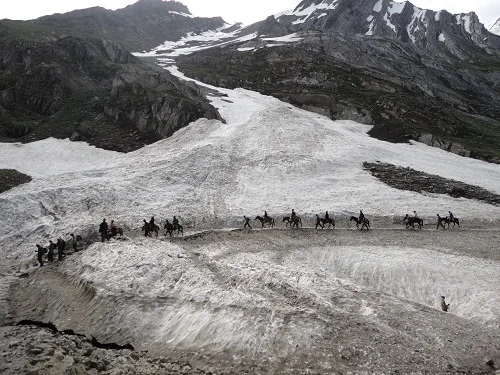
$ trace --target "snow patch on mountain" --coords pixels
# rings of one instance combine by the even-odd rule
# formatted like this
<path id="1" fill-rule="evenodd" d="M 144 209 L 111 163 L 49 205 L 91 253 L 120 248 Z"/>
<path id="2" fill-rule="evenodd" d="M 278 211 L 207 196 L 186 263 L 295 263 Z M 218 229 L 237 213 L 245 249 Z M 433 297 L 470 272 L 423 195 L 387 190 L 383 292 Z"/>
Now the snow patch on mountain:
<path id="1" fill-rule="evenodd" d="M 373 10 L 373 11 L 378 12 L 380 12 L 382 10 L 383 2 L 384 1 L 380 0 L 374 5 Z"/>
<path id="2" fill-rule="evenodd" d="M 50 138 L 44 140 L 28 143 L 0 143 L 0 164 L 1 168 L 15 169 L 34 178 L 50 177 L 77 171 L 81 172 L 98 168 L 102 168 L 112 165 L 113 161 L 122 154 L 101 149 L 91 146 L 84 142 L 71 142 L 69 139 L 61 140 Z"/>
<path id="3" fill-rule="evenodd" d="M 259 34 L 255 33 L 240 36 L 241 31 L 241 27 L 234 27 L 234 25 L 226 24 L 223 26 L 214 30 L 208 30 L 202 33 L 197 34 L 193 32 L 189 33 L 178 41 L 165 41 L 164 43 L 148 52 L 134 53 L 135 56 L 142 57 L 152 56 L 161 57 L 172 57 L 189 54 L 206 49 L 225 45 L 232 43 L 238 43 L 247 41 L 255 38 Z M 231 28 L 235 29 L 228 31 Z"/>
<path id="4" fill-rule="evenodd" d="M 457 24 L 463 26 L 464 30 L 468 33 L 470 34 L 472 33 L 471 24 L 471 18 L 469 14 L 458 14 L 455 16 Z"/>

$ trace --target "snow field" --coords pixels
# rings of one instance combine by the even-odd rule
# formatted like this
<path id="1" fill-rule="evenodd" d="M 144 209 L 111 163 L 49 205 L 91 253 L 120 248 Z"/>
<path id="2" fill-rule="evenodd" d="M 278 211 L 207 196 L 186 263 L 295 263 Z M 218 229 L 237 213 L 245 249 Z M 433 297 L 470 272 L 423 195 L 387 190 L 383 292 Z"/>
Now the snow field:
<path id="1" fill-rule="evenodd" d="M 500 166 L 462 157 L 420 144 L 393 144 L 373 139 L 366 134 L 370 127 L 349 121 L 333 121 L 323 116 L 297 109 L 274 98 L 241 89 L 220 91 L 228 96 L 211 97 L 212 103 L 219 109 L 227 124 L 214 120 L 201 119 L 178 131 L 171 137 L 132 153 L 119 155 L 100 150 L 92 157 L 94 149 L 79 143 L 86 151 L 80 153 L 77 162 L 66 158 L 52 160 L 52 173 L 78 168 L 79 162 L 82 170 L 45 178 L 37 177 L 32 182 L 2 194 L 0 205 L 5 219 L 0 224 L 0 244 L 9 257 L 31 256 L 35 243 L 78 229 L 87 230 L 92 226 L 96 229 L 102 218 L 115 219 L 119 225 L 129 228 L 140 228 L 143 219 L 171 217 L 177 215 L 196 229 L 233 223 L 244 215 L 258 215 L 265 210 L 276 216 L 290 212 L 293 207 L 301 215 L 312 216 L 327 209 L 332 215 L 351 215 L 362 209 L 369 216 L 399 216 L 415 210 L 424 218 L 435 218 L 436 213 L 444 214 L 450 209 L 459 219 L 500 218 L 500 208 L 472 200 L 451 198 L 447 196 L 396 190 L 380 182 L 361 167 L 364 161 L 390 163 L 480 186 L 496 193 L 500 193 Z M 9 159 L 10 148 L 0 148 L 5 167 L 15 167 L 24 161 L 33 170 L 43 169 L 47 164 L 41 159 L 33 159 L 30 152 L 16 154 L 16 159 Z M 46 149 L 48 145 L 58 151 L 73 143 L 51 140 L 31 146 Z M 15 232 L 16 228 L 23 234 L 21 239 Z"/>
<path id="2" fill-rule="evenodd" d="M 139 341 L 150 342 L 151 348 L 167 344 L 182 349 L 205 348 L 213 352 L 228 350 L 256 354 L 268 351 L 285 355 L 298 344 L 306 348 L 321 336 L 324 326 L 312 317 L 327 312 L 341 316 L 359 317 L 386 331 L 387 313 L 397 316 L 400 305 L 408 312 L 418 317 L 425 309 L 409 302 L 427 306 L 439 312 L 439 297 L 444 294 L 451 305 L 450 314 L 495 328 L 499 324 L 500 265 L 496 262 L 482 260 L 454 253 L 448 249 L 432 250 L 415 247 L 343 246 L 311 244 L 274 233 L 260 233 L 241 240 L 230 240 L 231 233 L 219 234 L 219 239 L 174 243 L 148 239 L 92 245 L 87 251 L 63 265 L 63 273 L 92 284 L 99 292 L 100 298 L 118 296 L 131 301 L 144 301 L 136 309 L 133 302 L 128 304 L 124 324 Z M 283 324 L 283 316 L 300 316 L 289 326 Z"/>

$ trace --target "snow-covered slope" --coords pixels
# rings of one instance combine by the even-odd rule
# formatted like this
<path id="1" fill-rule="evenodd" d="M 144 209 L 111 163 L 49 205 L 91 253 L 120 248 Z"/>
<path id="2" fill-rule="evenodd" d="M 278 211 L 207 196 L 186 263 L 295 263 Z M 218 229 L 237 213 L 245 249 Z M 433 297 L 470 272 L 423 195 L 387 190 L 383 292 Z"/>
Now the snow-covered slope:
<path id="1" fill-rule="evenodd" d="M 366 214 L 391 217 L 416 210 L 427 219 L 450 210 L 462 218 L 500 217 L 500 208 L 476 201 L 396 190 L 380 182 L 361 167 L 364 161 L 381 161 L 415 169 L 483 187 L 500 194 L 500 166 L 462 157 L 420 144 L 392 144 L 373 139 L 366 134 L 371 127 L 348 121 L 332 121 L 325 117 L 295 108 L 274 98 L 241 89 L 233 90 L 218 90 L 223 94 L 210 98 L 228 123 L 202 119 L 175 133 L 172 137 L 132 153 L 118 156 L 99 151 L 99 160 L 109 160 L 109 166 L 98 163 L 94 169 L 89 169 L 89 162 L 83 162 L 84 169 L 47 178 L 36 178 L 30 183 L 2 194 L 0 204 L 4 219 L 0 224 L 0 246 L 9 256 L 30 255 L 36 241 L 44 241 L 46 235 L 55 236 L 99 224 L 103 217 L 112 218 L 131 228 L 137 228 L 144 218 L 180 215 L 186 224 L 196 227 L 226 226 L 239 225 L 242 215 L 257 215 L 266 210 L 274 216 L 289 212 L 293 208 L 305 216 L 328 210 L 336 215 L 349 215 L 363 209 Z M 33 159 L 31 150 L 9 160 L 10 146 L 0 148 L 4 167 L 15 168 L 24 162 L 35 170 L 47 169 L 43 158 Z M 67 172 L 67 159 L 53 159 L 52 169 Z M 66 141 L 50 140 L 49 144 L 59 150 L 71 145 Z M 83 151 L 81 159 L 94 160 Z M 41 142 L 30 147 L 47 147 Z M 172 73 L 180 75 L 174 67 Z"/>

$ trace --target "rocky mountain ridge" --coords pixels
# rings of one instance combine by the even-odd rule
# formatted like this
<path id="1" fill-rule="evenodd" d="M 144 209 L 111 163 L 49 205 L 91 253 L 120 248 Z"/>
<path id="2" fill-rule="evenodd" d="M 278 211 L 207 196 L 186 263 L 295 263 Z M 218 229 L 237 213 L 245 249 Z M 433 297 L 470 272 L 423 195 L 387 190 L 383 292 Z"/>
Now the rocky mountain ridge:
<path id="1" fill-rule="evenodd" d="M 213 30 L 222 27 L 226 24 L 221 17 L 207 18 L 193 17 L 187 7 L 178 1 L 140 0 L 135 3 L 124 8 L 114 11 L 98 7 L 72 11 L 67 13 L 51 15 L 28 21 L 0 21 L 0 37 L 4 28 L 4 34 L 16 36 L 17 31 L 29 32 L 29 37 L 33 39 L 57 39 L 68 36 L 73 36 L 83 38 L 102 38 L 119 42 L 130 52 L 138 52 L 151 49 L 161 44 L 166 40 L 177 40 L 191 32 L 198 33 L 209 29 Z"/>
<path id="2" fill-rule="evenodd" d="M 407 1 L 401 2 L 385 0 L 304 0 L 293 11 L 279 16 L 276 20 L 280 25 L 290 32 L 306 31 L 333 31 L 348 35 L 362 35 L 390 39 L 396 39 L 406 43 L 411 43 L 421 48 L 443 53 L 450 53 L 461 59 L 473 59 L 477 54 L 490 55 L 500 55 L 500 38 L 491 35 L 480 21 L 474 12 L 454 15 L 444 10 L 438 12 L 419 8 Z"/>

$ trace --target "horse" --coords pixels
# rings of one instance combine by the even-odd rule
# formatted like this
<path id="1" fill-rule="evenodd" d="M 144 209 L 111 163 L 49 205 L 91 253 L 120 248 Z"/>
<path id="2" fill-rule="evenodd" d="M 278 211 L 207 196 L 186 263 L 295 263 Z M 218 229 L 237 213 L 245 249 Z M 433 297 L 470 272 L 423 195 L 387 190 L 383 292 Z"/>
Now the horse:
<path id="1" fill-rule="evenodd" d="M 165 238 L 168 234 L 171 238 L 174 234 L 174 231 L 177 231 L 177 235 L 182 234 L 183 237 L 183 227 L 181 224 L 177 224 L 175 225 L 169 222 L 169 220 L 166 220 L 166 222 L 164 226 L 165 231 L 166 230 L 165 234 Z"/>
<path id="2" fill-rule="evenodd" d="M 444 223 L 448 225 L 448 229 L 451 223 L 453 223 L 453 227 L 455 227 L 455 225 L 458 225 L 459 229 L 460 227 L 459 219 L 455 217 L 454 217 L 451 221 L 449 217 L 445 217 L 444 219 Z"/>
<path id="3" fill-rule="evenodd" d="M 403 223 L 407 222 L 406 223 L 406 226 L 407 230 L 410 226 L 414 229 L 415 229 L 414 225 L 417 224 L 420 230 L 423 226 L 424 225 L 423 220 L 417 217 L 410 217 L 407 213 L 404 219 L 403 218 Z"/>
<path id="4" fill-rule="evenodd" d="M 268 224 L 268 227 L 274 227 L 275 222 L 274 218 L 268 216 L 266 217 L 257 216 L 254 220 L 259 220 L 261 223 L 262 227 L 261 229 L 265 228 L 264 227 L 264 224 Z"/>
<path id="5" fill-rule="evenodd" d="M 443 229 L 447 229 L 446 228 L 443 223 L 447 223 L 447 219 L 449 221 L 447 217 L 441 217 L 438 213 L 437 216 L 437 225 L 436 230 L 439 229 L 440 225 Z"/>
<path id="6" fill-rule="evenodd" d="M 323 225 L 323 227 L 327 224 L 328 224 L 328 228 L 327 229 L 331 228 L 329 227 L 335 228 L 335 220 L 332 218 L 320 218 L 320 220 Z"/>
<path id="7" fill-rule="evenodd" d="M 123 236 L 123 229 L 120 227 L 112 227 L 110 231 L 109 232 L 108 239 L 112 238 L 116 238 L 117 236 L 118 235 L 119 235 L 121 239 Z"/>
<path id="8" fill-rule="evenodd" d="M 350 221 L 355 221 L 357 229 L 360 229 L 359 226 L 361 223 L 361 229 L 362 231 L 365 226 L 368 231 L 370 228 L 370 223 L 368 219 L 366 218 L 362 219 L 364 220 L 357 219 L 359 218 L 355 216 L 351 216 Z"/>
<path id="9" fill-rule="evenodd" d="M 160 229 L 158 225 L 154 224 L 152 228 L 151 225 L 151 224 L 145 221 L 144 220 L 144 224 L 142 227 L 142 231 L 144 231 L 146 236 L 152 237 L 152 233 L 154 232 L 155 233 L 155 237 L 158 237 L 158 234 Z"/>
<path id="10" fill-rule="evenodd" d="M 289 227 L 287 226 L 292 224 L 292 222 L 290 219 L 290 216 L 287 216 L 283 217 L 283 218 L 282 222 L 286 222 L 286 227 Z"/>

